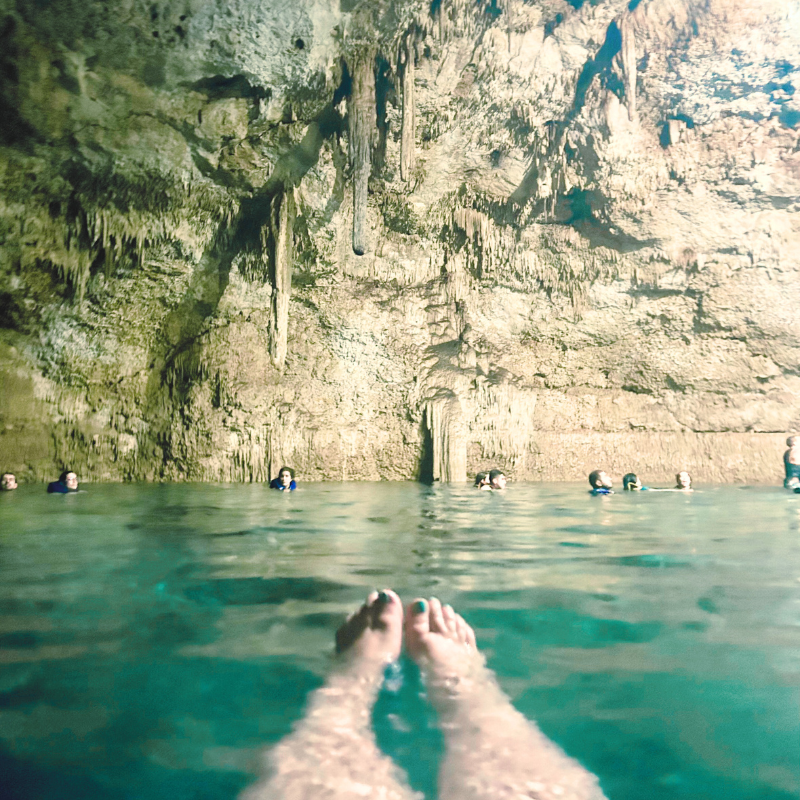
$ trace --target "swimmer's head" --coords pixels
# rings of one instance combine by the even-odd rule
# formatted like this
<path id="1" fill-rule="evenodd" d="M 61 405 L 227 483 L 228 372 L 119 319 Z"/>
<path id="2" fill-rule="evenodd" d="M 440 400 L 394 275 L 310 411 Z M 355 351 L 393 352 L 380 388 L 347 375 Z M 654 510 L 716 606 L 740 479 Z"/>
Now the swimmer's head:
<path id="1" fill-rule="evenodd" d="M 627 491 L 632 491 L 641 490 L 642 484 L 635 473 L 628 473 L 623 478 L 623 489 Z"/>
<path id="2" fill-rule="evenodd" d="M 15 475 L 11 473 L 3 473 L 0 479 L 0 490 L 5 491 L 10 491 L 16 489 L 18 485 L 16 481 Z"/>
<path id="3" fill-rule="evenodd" d="M 692 489 L 692 479 L 689 473 L 685 471 L 682 471 L 676 474 L 676 489 Z"/>
<path id="4" fill-rule="evenodd" d="M 487 484 L 489 481 L 489 473 L 485 471 L 476 474 L 474 486 L 481 486 Z"/>
<path id="5" fill-rule="evenodd" d="M 294 479 L 294 473 L 293 469 L 285 466 L 281 466 L 278 476 L 279 481 L 283 486 L 288 487 Z"/>
<path id="6" fill-rule="evenodd" d="M 596 470 L 589 474 L 589 482 L 593 489 L 604 488 L 611 489 L 613 485 L 612 480 L 606 472 L 602 470 Z"/>
<path id="7" fill-rule="evenodd" d="M 59 478 L 59 482 L 63 484 L 71 491 L 77 491 L 78 485 L 78 481 L 76 473 L 69 471 L 63 471 Z"/>
<path id="8" fill-rule="evenodd" d="M 786 445 L 790 448 L 797 447 L 795 446 L 800 446 L 800 436 L 796 435 L 791 435 L 786 440 Z"/>
<path id="9" fill-rule="evenodd" d="M 494 489 L 504 489 L 507 483 L 507 479 L 502 470 L 494 469 L 490 471 L 488 476 L 489 482 Z"/>

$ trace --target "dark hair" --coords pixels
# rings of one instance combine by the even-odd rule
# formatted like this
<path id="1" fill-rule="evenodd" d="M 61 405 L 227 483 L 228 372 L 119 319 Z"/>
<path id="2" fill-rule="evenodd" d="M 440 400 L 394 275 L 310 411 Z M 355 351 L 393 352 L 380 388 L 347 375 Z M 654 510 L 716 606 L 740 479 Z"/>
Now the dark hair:
<path id="1" fill-rule="evenodd" d="M 682 488 L 680 481 L 680 475 L 684 472 L 688 475 L 689 481 L 689 486 L 691 489 L 692 483 L 692 479 L 690 474 L 686 471 L 682 471 L 676 474 L 676 488 Z"/>
<path id="2" fill-rule="evenodd" d="M 476 474 L 475 479 L 475 486 L 480 486 L 483 481 L 487 480 L 489 473 L 485 471 Z"/>
<path id="3" fill-rule="evenodd" d="M 59 478 L 59 482 L 64 483 L 65 483 L 69 474 L 74 472 L 74 471 L 70 469 L 71 470 L 66 470 L 62 472 Z"/>
<path id="4" fill-rule="evenodd" d="M 638 479 L 635 473 L 627 473 L 623 478 L 623 489 L 628 491 L 630 484 L 638 484 Z"/>
<path id="5" fill-rule="evenodd" d="M 599 485 L 599 480 L 602 470 L 595 470 L 589 474 L 588 479 L 590 484 L 593 488 L 597 488 Z"/>
<path id="6" fill-rule="evenodd" d="M 288 472 L 290 475 L 292 480 L 294 480 L 295 476 L 294 470 L 291 468 L 286 466 L 282 466 L 278 472 L 278 478 L 280 478 L 280 475 L 284 472 Z"/>
<path id="7" fill-rule="evenodd" d="M 489 472 L 488 477 L 491 484 L 500 476 L 504 475 L 504 471 L 499 469 L 493 469 Z"/>

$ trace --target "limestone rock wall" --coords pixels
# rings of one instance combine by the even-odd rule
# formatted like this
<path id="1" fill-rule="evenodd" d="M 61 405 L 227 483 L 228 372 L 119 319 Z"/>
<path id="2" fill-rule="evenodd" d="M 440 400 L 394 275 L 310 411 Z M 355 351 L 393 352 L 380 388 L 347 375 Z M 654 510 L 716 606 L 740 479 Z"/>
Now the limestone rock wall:
<path id="1" fill-rule="evenodd" d="M 86 480 L 164 479 L 262 481 L 287 462 L 305 479 L 458 479 L 497 463 L 517 479 L 579 479 L 597 465 L 663 482 L 685 467 L 700 481 L 777 481 L 785 432 L 800 429 L 800 4 L 797 0 L 434 0 L 298 0 L 294 3 L 208 0 L 99 2 L 0 0 L 0 466 L 28 479 L 45 479 L 69 464 Z"/>

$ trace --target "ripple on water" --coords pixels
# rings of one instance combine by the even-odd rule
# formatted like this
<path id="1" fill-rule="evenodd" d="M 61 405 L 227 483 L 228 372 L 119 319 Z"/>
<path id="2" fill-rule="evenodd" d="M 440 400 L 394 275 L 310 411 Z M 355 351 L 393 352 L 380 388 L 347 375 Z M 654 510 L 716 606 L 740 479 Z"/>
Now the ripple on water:
<path id="1" fill-rule="evenodd" d="M 310 486 L 290 497 L 256 487 L 95 486 L 66 505 L 24 492 L 0 509 L 0 781 L 13 784 L 17 800 L 150 797 L 231 798 L 251 781 L 258 750 L 288 734 L 330 665 L 334 630 L 370 589 L 391 585 L 406 599 L 434 594 L 454 605 L 476 629 L 480 645 L 517 708 L 595 773 L 612 800 L 783 800 L 800 795 L 800 703 L 796 689 L 800 682 L 800 502 L 780 491 L 713 489 L 688 499 L 666 494 L 593 502 L 583 486 L 516 485 L 503 497 L 443 486 L 339 484 Z M 411 785 L 433 800 L 443 747 L 440 728 L 414 666 L 406 661 L 380 697 L 372 719 L 381 747 L 409 774 Z"/>

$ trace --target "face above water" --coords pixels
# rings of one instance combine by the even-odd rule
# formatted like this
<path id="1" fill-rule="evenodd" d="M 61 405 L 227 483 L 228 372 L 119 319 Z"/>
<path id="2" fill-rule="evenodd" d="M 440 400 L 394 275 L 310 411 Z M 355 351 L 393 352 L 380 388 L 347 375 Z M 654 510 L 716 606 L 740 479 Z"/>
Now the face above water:
<path id="1" fill-rule="evenodd" d="M 78 486 L 78 482 L 77 475 L 73 472 L 71 472 L 66 474 L 65 481 L 65 485 L 69 490 L 73 491 L 77 490 Z"/>
<path id="2" fill-rule="evenodd" d="M 292 478 L 291 474 L 287 471 L 282 471 L 279 475 L 279 479 L 282 485 L 287 487 L 291 484 Z"/>
<path id="3" fill-rule="evenodd" d="M 598 485 L 599 487 L 611 489 L 613 487 L 613 483 L 611 477 L 603 471 L 598 475 Z"/>
<path id="4" fill-rule="evenodd" d="M 507 484 L 507 480 L 505 476 L 501 474 L 495 478 L 492 482 L 493 488 L 500 489 L 504 489 Z"/>
<path id="5" fill-rule="evenodd" d="M 14 474 L 7 473 L 2 475 L 2 479 L 0 481 L 0 489 L 4 491 L 12 490 L 17 488 L 17 484 Z"/>
<path id="6" fill-rule="evenodd" d="M 691 488 L 691 478 L 688 472 L 683 472 L 679 473 L 677 477 L 677 482 L 679 487 L 685 489 Z"/>

